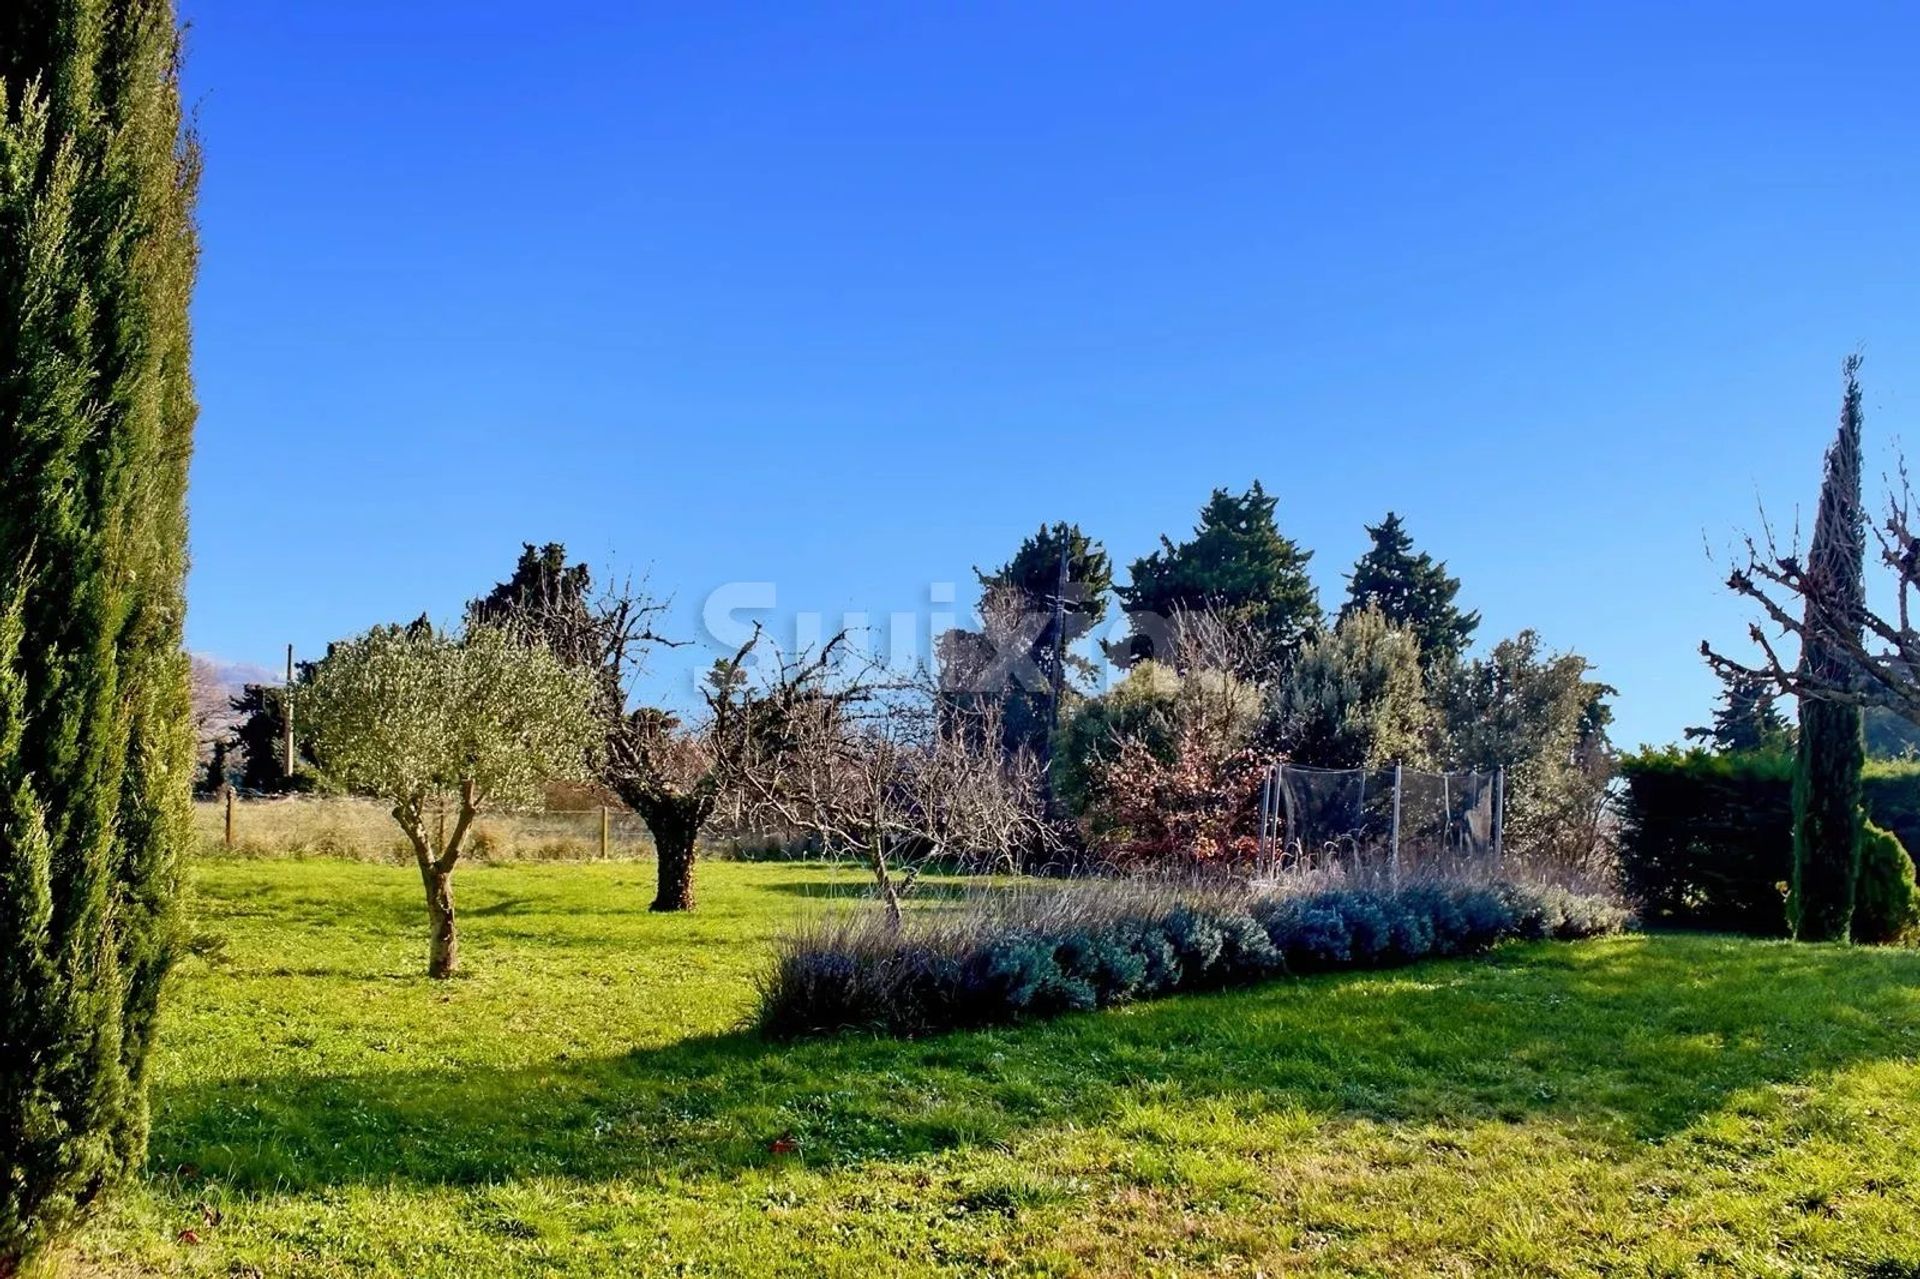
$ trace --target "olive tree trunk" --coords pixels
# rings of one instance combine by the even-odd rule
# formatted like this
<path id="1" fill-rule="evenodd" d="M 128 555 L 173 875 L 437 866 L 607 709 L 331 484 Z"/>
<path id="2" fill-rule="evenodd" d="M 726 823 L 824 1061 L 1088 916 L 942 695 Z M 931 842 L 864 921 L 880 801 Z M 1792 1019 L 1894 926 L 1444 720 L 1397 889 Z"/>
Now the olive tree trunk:
<path id="1" fill-rule="evenodd" d="M 459 814 L 452 832 L 445 835 L 438 847 L 427 833 L 424 809 L 419 802 L 396 807 L 393 815 L 407 834 L 414 849 L 426 896 L 430 927 L 428 976 L 437 979 L 450 977 L 458 971 L 458 943 L 452 879 L 466 836 L 477 813 L 479 800 L 472 781 L 462 781 Z"/>
<path id="2" fill-rule="evenodd" d="M 440 870 L 430 863 L 422 863 L 421 871 L 427 899 L 430 927 L 428 975 L 433 978 L 445 978 L 453 975 L 458 969 L 458 946 L 451 872 Z"/>

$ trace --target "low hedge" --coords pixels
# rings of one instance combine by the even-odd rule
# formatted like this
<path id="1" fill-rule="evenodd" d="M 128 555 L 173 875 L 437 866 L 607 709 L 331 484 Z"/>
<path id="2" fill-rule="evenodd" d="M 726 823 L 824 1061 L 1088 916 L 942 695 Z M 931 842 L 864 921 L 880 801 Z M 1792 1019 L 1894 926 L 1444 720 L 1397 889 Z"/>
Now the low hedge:
<path id="1" fill-rule="evenodd" d="M 761 1032 L 778 1039 L 855 1030 L 915 1036 L 1111 1006 L 1168 993 L 1247 984 L 1283 975 L 1396 965 L 1430 957 L 1476 953 L 1506 939 L 1583 938 L 1620 930 L 1627 915 L 1611 902 L 1550 886 L 1491 881 L 1483 884 L 1434 883 L 1389 890 L 1342 888 L 1300 894 L 1229 899 L 1214 895 L 1141 909 L 1138 903 L 1061 910 L 1058 897 L 1012 911 L 996 910 L 956 927 L 949 919 L 893 932 L 870 923 L 829 923 L 787 937 L 763 986 L 758 1021 Z"/>
<path id="2" fill-rule="evenodd" d="M 1665 749 L 1622 758 L 1620 865 L 1623 889 L 1649 923 L 1720 929 L 1765 936 L 1785 936 L 1787 924 L 1782 886 L 1792 877 L 1792 755 L 1776 752 L 1718 755 L 1699 750 Z M 1920 762 L 1870 761 L 1863 777 L 1863 803 L 1868 820 L 1892 834 L 1908 852 L 1920 846 Z M 1874 876 L 1900 878 L 1897 867 L 1870 870 Z"/>

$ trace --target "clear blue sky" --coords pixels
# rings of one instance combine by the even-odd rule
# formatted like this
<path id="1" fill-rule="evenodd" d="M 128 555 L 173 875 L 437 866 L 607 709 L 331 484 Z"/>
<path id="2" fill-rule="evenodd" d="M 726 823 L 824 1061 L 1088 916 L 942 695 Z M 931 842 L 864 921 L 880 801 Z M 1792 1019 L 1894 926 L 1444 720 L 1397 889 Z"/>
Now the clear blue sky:
<path id="1" fill-rule="evenodd" d="M 1299 6 L 679 5 L 188 1 L 191 95 L 207 150 L 196 356 L 203 411 L 194 471 L 190 646 L 256 663 L 423 610 L 443 620 L 507 570 L 522 540 L 562 540 L 586 559 L 649 572 L 692 638 L 706 593 L 729 580 L 774 582 L 781 610 L 928 612 L 930 583 L 969 581 L 1043 519 L 1078 520 L 1124 563 L 1190 526 L 1210 487 L 1263 480 L 1334 602 L 1369 521 L 1397 508 L 1421 545 L 1452 563 L 1490 638 L 1528 626 L 1587 655 L 1618 689 L 1618 739 L 1665 741 L 1704 717 L 1715 687 L 1694 646 L 1744 629 L 1713 561 L 1763 502 L 1783 520 L 1812 503 L 1846 350 L 1865 350 L 1869 437 L 1883 446 L 1920 416 L 1920 11 L 1898 5 Z M 712 655 L 687 649 L 668 661 L 662 684 Z"/>

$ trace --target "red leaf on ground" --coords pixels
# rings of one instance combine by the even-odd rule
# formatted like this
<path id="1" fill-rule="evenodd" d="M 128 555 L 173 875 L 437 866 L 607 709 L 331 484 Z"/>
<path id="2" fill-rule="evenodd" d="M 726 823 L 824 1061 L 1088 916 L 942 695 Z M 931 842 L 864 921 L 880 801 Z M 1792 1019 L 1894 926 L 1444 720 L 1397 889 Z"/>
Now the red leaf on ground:
<path id="1" fill-rule="evenodd" d="M 798 1144 L 790 1135 L 784 1135 L 769 1143 L 769 1150 L 776 1155 L 787 1155 L 796 1153 L 799 1149 Z"/>
<path id="2" fill-rule="evenodd" d="M 180 1231 L 177 1237 L 178 1242 L 195 1245 L 201 1242 L 199 1235 L 195 1230 L 188 1228 Z"/>

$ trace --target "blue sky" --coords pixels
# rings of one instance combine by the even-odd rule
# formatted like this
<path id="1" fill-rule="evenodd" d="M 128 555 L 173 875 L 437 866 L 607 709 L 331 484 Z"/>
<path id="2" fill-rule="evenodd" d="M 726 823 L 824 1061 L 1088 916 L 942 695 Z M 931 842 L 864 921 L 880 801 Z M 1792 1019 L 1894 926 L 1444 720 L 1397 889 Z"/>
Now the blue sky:
<path id="1" fill-rule="evenodd" d="M 1846 351 L 1862 349 L 1875 460 L 1920 420 L 1920 9 L 1765 5 L 528 5 L 187 0 L 191 95 L 206 149 L 196 360 L 203 409 L 194 471 L 190 646 L 256 663 L 423 610 L 444 620 L 508 569 L 522 540 L 561 540 L 586 560 L 647 573 L 693 639 L 709 592 L 729 582 L 773 582 L 780 614 L 943 610 L 929 590 L 1001 559 L 1041 520 L 1076 519 L 1125 563 L 1188 528 L 1210 487 L 1264 481 L 1332 602 L 1372 520 L 1398 509 L 1421 545 L 1452 563 L 1489 639 L 1531 625 L 1618 687 L 1617 738 L 1665 741 L 1704 717 L 1716 687 L 1693 651 L 1702 637 L 1738 640 L 1745 614 L 1719 587 L 1723 554 L 1762 504 L 1785 523 L 1813 501 Z M 664 661 L 655 683 L 668 699 L 712 652 L 695 646 Z"/>

